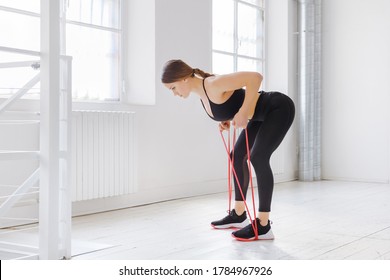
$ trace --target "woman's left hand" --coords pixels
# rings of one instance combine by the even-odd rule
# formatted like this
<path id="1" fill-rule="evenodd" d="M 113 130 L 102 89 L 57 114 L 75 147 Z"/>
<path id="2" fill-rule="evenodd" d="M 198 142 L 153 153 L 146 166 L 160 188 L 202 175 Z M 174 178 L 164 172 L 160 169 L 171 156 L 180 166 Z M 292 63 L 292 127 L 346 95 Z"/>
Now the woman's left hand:
<path id="1" fill-rule="evenodd" d="M 248 123 L 248 114 L 244 111 L 240 109 L 236 114 L 233 119 L 232 121 L 232 125 L 237 128 L 246 128 L 246 127 Z"/>

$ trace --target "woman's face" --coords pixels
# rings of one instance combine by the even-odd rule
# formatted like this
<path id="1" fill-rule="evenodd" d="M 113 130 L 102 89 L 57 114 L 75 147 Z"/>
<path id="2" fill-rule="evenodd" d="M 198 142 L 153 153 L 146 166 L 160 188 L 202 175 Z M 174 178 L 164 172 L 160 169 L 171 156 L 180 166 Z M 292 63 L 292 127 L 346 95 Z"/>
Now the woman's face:
<path id="1" fill-rule="evenodd" d="M 183 98 L 187 98 L 190 94 L 190 89 L 188 81 L 188 79 L 185 79 L 171 83 L 164 84 L 165 86 L 166 87 L 173 92 L 174 96 L 178 96 Z"/>

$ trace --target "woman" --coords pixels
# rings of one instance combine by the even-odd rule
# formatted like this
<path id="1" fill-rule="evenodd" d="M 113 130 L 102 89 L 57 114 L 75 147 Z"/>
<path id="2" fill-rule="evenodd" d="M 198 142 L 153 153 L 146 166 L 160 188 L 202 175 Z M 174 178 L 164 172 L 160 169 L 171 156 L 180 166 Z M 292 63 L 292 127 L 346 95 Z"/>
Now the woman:
<path id="1" fill-rule="evenodd" d="M 283 140 L 293 121 L 295 113 L 294 102 L 287 96 L 278 92 L 269 92 L 259 91 L 262 80 L 262 75 L 256 72 L 239 72 L 223 75 L 214 75 L 206 73 L 198 68 L 194 69 L 181 60 L 170 60 L 164 66 L 161 81 L 176 96 L 186 98 L 191 94 L 195 94 L 199 97 L 206 112 L 213 120 L 220 122 L 219 126 L 221 130 L 230 130 L 230 123 L 237 128 L 246 128 L 251 151 L 250 158 L 257 177 L 259 201 L 259 206 L 257 217 L 253 223 L 257 223 L 257 225 L 248 224 L 244 201 L 247 193 L 249 182 L 249 171 L 247 163 L 247 152 L 245 131 L 243 130 L 236 142 L 233 153 L 233 164 L 239 182 L 235 181 L 235 199 L 234 208 L 225 218 L 211 223 L 213 227 L 218 229 L 231 228 L 242 228 L 232 233 L 233 238 L 244 241 L 259 239 L 274 239 L 269 220 L 274 182 L 273 175 L 270 165 L 270 157 Z M 244 196 L 243 198 L 239 189 L 240 185 Z"/>

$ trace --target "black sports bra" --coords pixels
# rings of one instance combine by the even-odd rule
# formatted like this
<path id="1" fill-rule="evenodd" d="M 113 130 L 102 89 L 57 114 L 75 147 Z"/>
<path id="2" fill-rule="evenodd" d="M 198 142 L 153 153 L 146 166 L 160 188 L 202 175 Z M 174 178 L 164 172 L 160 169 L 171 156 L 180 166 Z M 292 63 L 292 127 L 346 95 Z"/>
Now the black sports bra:
<path id="1" fill-rule="evenodd" d="M 211 111 L 213 116 L 209 115 L 201 99 L 201 103 L 209 117 L 216 121 L 224 121 L 231 120 L 239 110 L 244 102 L 245 94 L 245 90 L 241 88 L 234 91 L 230 98 L 223 103 L 219 104 L 214 103 L 209 99 L 204 83 L 205 79 L 203 79 L 203 88 L 209 102 Z"/>

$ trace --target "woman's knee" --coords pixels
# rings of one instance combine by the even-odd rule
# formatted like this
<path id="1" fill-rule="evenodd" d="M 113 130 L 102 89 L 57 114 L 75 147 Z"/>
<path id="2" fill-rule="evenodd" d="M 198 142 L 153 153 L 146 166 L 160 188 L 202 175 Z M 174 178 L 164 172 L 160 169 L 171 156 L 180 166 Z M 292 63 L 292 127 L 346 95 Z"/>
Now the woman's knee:
<path id="1" fill-rule="evenodd" d="M 247 160 L 247 158 L 248 158 L 246 153 L 245 152 L 237 151 L 235 150 L 230 153 L 230 159 L 235 163 L 242 163 L 242 162 Z"/>
<path id="2" fill-rule="evenodd" d="M 270 156 L 271 156 L 268 152 L 260 150 L 261 151 L 254 151 L 251 153 L 251 157 L 250 159 L 253 166 L 256 171 L 270 168 Z"/>

